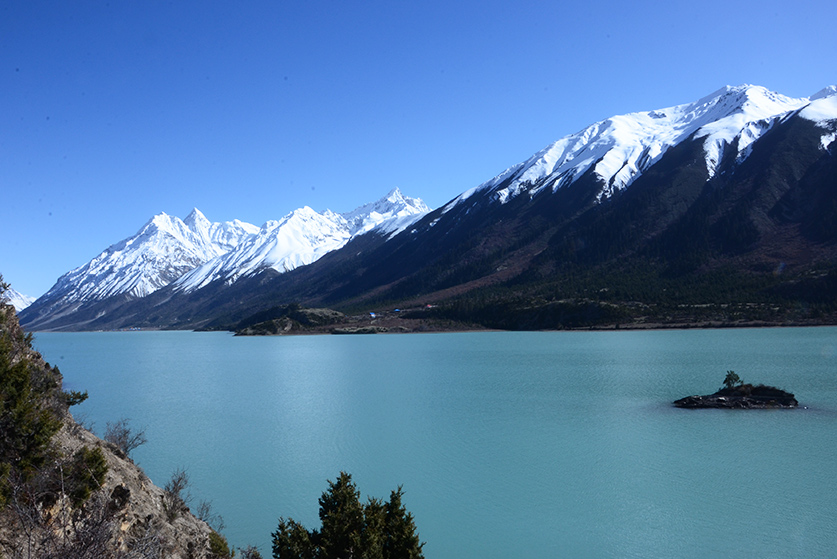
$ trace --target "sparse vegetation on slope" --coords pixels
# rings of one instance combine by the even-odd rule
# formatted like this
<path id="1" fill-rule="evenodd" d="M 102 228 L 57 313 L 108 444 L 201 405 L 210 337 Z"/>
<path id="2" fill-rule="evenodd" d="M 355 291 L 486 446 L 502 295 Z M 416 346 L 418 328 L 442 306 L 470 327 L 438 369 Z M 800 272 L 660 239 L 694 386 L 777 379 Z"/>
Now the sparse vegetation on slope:
<path id="1" fill-rule="evenodd" d="M 0 559 L 232 559 L 237 553 L 222 534 L 224 522 L 207 501 L 200 502 L 194 515 L 190 510 L 189 477 L 185 469 L 177 468 L 164 488 L 155 487 L 129 456 L 134 449 L 147 442 L 144 429 L 133 429 L 125 418 L 107 425 L 104 441 L 73 420 L 68 407 L 86 399 L 86 393 L 62 391 L 62 375 L 31 348 L 31 337 L 20 328 L 13 307 L 0 304 Z M 356 556 L 384 559 L 421 559 L 421 545 L 412 516 L 401 503 L 402 489 L 393 491 L 388 502 L 371 499 L 363 506 L 349 474 L 342 474 L 320 500 L 322 529 L 309 532 L 292 520 L 282 521 L 274 537 L 274 557 L 344 557 L 347 551 Z M 303 309 L 293 306 L 294 315 L 326 323 L 339 314 L 325 309 Z M 242 559 L 261 559 L 259 550 L 251 546 L 239 550 Z"/>
<path id="2" fill-rule="evenodd" d="M 176 519 L 165 519 L 160 508 L 166 493 L 151 484 L 142 471 L 127 457 L 131 450 L 146 441 L 141 431 L 132 433 L 126 422 L 119 422 L 109 427 L 110 443 L 99 439 L 74 421 L 68 407 L 84 400 L 87 394 L 63 391 L 61 372 L 47 364 L 31 347 L 31 337 L 20 328 L 13 307 L 0 303 L 0 556 L 4 559 L 173 559 L 227 557 L 213 553 L 219 540 L 208 525 L 183 509 Z"/>

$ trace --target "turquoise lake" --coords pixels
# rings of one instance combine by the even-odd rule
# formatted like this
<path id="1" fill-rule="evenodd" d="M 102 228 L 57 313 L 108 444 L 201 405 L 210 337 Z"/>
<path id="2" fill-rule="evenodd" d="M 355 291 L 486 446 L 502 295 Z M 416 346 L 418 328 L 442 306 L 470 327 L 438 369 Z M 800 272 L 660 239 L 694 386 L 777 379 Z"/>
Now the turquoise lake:
<path id="1" fill-rule="evenodd" d="M 341 470 L 351 473 L 362 495 L 383 498 L 403 484 L 405 505 L 414 514 L 427 559 L 599 557 L 834 557 L 837 535 L 837 327 L 629 332 L 500 332 L 355 336 L 236 337 L 220 332 L 36 333 L 35 346 L 65 376 L 65 389 L 88 390 L 90 398 L 72 412 L 86 417 L 100 436 L 107 422 L 128 417 L 135 428 L 145 427 L 148 443 L 134 451 L 134 458 L 159 486 L 180 466 L 188 470 L 194 503 L 209 499 L 226 524 L 225 534 L 234 546 L 256 545 L 270 558 L 270 538 L 280 516 L 294 518 L 310 529 L 318 527 L 318 497 Z M 718 390 L 727 370 L 734 370 L 746 382 L 771 384 L 795 393 L 802 409 L 762 411 L 673 409 L 673 399 Z"/>

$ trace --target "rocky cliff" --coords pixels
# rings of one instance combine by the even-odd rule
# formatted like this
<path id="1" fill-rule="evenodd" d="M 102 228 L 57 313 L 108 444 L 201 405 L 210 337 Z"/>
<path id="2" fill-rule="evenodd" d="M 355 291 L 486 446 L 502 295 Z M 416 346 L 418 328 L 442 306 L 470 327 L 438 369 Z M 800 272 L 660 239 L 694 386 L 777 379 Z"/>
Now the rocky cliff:
<path id="1" fill-rule="evenodd" d="M 132 559 L 146 558 L 201 559 L 230 556 L 226 543 L 208 524 L 191 513 L 177 489 L 157 487 L 132 460 L 114 444 L 100 439 L 76 422 L 69 411 L 70 406 L 87 395 L 63 392 L 60 373 L 31 348 L 31 339 L 19 326 L 13 307 L 0 303 L 0 558 L 109 558 Z"/>

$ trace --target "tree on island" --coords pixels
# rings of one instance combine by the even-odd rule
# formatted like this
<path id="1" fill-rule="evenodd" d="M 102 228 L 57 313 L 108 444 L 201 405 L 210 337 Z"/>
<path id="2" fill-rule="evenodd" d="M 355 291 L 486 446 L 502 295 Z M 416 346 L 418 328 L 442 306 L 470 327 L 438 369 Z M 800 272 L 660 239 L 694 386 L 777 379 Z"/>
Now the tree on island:
<path id="1" fill-rule="evenodd" d="M 360 557 L 372 559 L 423 559 L 422 548 L 413 518 L 401 502 L 403 492 L 401 486 L 392 492 L 388 503 L 371 497 L 365 505 L 360 502 L 360 493 L 347 473 L 341 472 L 337 480 L 329 483 L 329 488 L 319 499 L 320 508 L 319 515 L 322 525 L 320 530 L 309 531 L 292 519 L 280 518 L 277 530 L 273 535 L 273 558 L 278 559 L 333 559 L 351 557 Z"/>
<path id="2" fill-rule="evenodd" d="M 799 405 L 794 394 L 772 386 L 745 384 L 734 371 L 728 370 L 723 382 L 724 387 L 713 394 L 701 396 L 688 396 L 675 401 L 673 405 L 677 407 L 693 409 L 698 408 L 751 409 L 786 408 L 795 408 Z"/>
<path id="3" fill-rule="evenodd" d="M 743 384 L 743 382 L 737 374 L 734 371 L 730 370 L 726 372 L 726 376 L 723 382 L 725 388 L 730 389 L 734 388 Z"/>

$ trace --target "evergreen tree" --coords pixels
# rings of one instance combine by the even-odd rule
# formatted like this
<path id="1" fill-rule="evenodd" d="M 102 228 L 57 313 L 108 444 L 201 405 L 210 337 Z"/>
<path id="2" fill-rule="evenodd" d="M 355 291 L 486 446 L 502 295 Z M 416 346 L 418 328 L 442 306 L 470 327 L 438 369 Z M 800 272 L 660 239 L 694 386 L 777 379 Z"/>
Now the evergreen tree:
<path id="1" fill-rule="evenodd" d="M 308 531 L 303 526 L 291 519 L 280 518 L 277 531 L 273 533 L 273 558 L 281 559 L 423 559 L 422 548 L 413 518 L 402 503 L 403 492 L 401 487 L 391 493 L 390 500 L 385 503 L 378 499 L 370 498 L 365 506 L 361 504 L 360 495 L 349 474 L 342 471 L 336 482 L 329 482 L 329 489 L 319 498 L 321 531 Z"/>
<path id="2" fill-rule="evenodd" d="M 361 536 L 364 526 L 364 514 L 363 507 L 360 502 L 360 493 L 352 481 L 349 473 L 341 472 L 336 482 L 329 481 L 329 490 L 323 494 L 319 500 L 320 509 L 319 514 L 322 526 L 319 536 L 320 559 L 343 559 L 349 557 L 360 557 L 362 552 L 361 547 Z"/>
<path id="3" fill-rule="evenodd" d="M 90 496 L 102 486 L 108 469 L 106 458 L 99 448 L 91 449 L 87 447 L 83 447 L 77 451 L 68 465 L 66 484 L 73 507 L 79 508 L 88 500 Z"/>
<path id="4" fill-rule="evenodd" d="M 386 536 L 386 532 L 385 528 L 386 518 L 385 508 L 383 503 L 379 499 L 369 498 L 367 505 L 364 508 L 364 529 L 362 535 L 362 547 L 364 559 L 385 559 L 384 551 Z"/>
<path id="5" fill-rule="evenodd" d="M 313 559 L 317 556 L 314 543 L 311 536 L 317 536 L 317 532 L 309 533 L 303 526 L 292 519 L 286 520 L 280 517 L 277 531 L 273 533 L 273 557 L 277 559 Z"/>
<path id="6" fill-rule="evenodd" d="M 420 542 L 412 514 L 408 512 L 402 503 L 403 490 L 400 485 L 397 490 L 392 491 L 389 502 L 384 507 L 385 512 L 384 531 L 385 537 L 383 551 L 383 558 L 388 559 L 418 559 L 423 557 L 421 550 L 424 544 Z"/>
<path id="7" fill-rule="evenodd" d="M 725 378 L 723 382 L 724 386 L 728 389 L 731 389 L 742 384 L 740 377 L 733 371 L 729 369 L 726 374 Z"/>
<path id="8" fill-rule="evenodd" d="M 26 480 L 46 463 L 50 456 L 50 440 L 62 425 L 57 412 L 49 406 L 50 398 L 56 390 L 55 382 L 44 382 L 34 374 L 25 353 L 29 343 L 28 339 L 14 339 L 16 333 L 7 328 L 5 323 L 0 330 L 0 477 L 5 478 L 13 471 Z"/>

